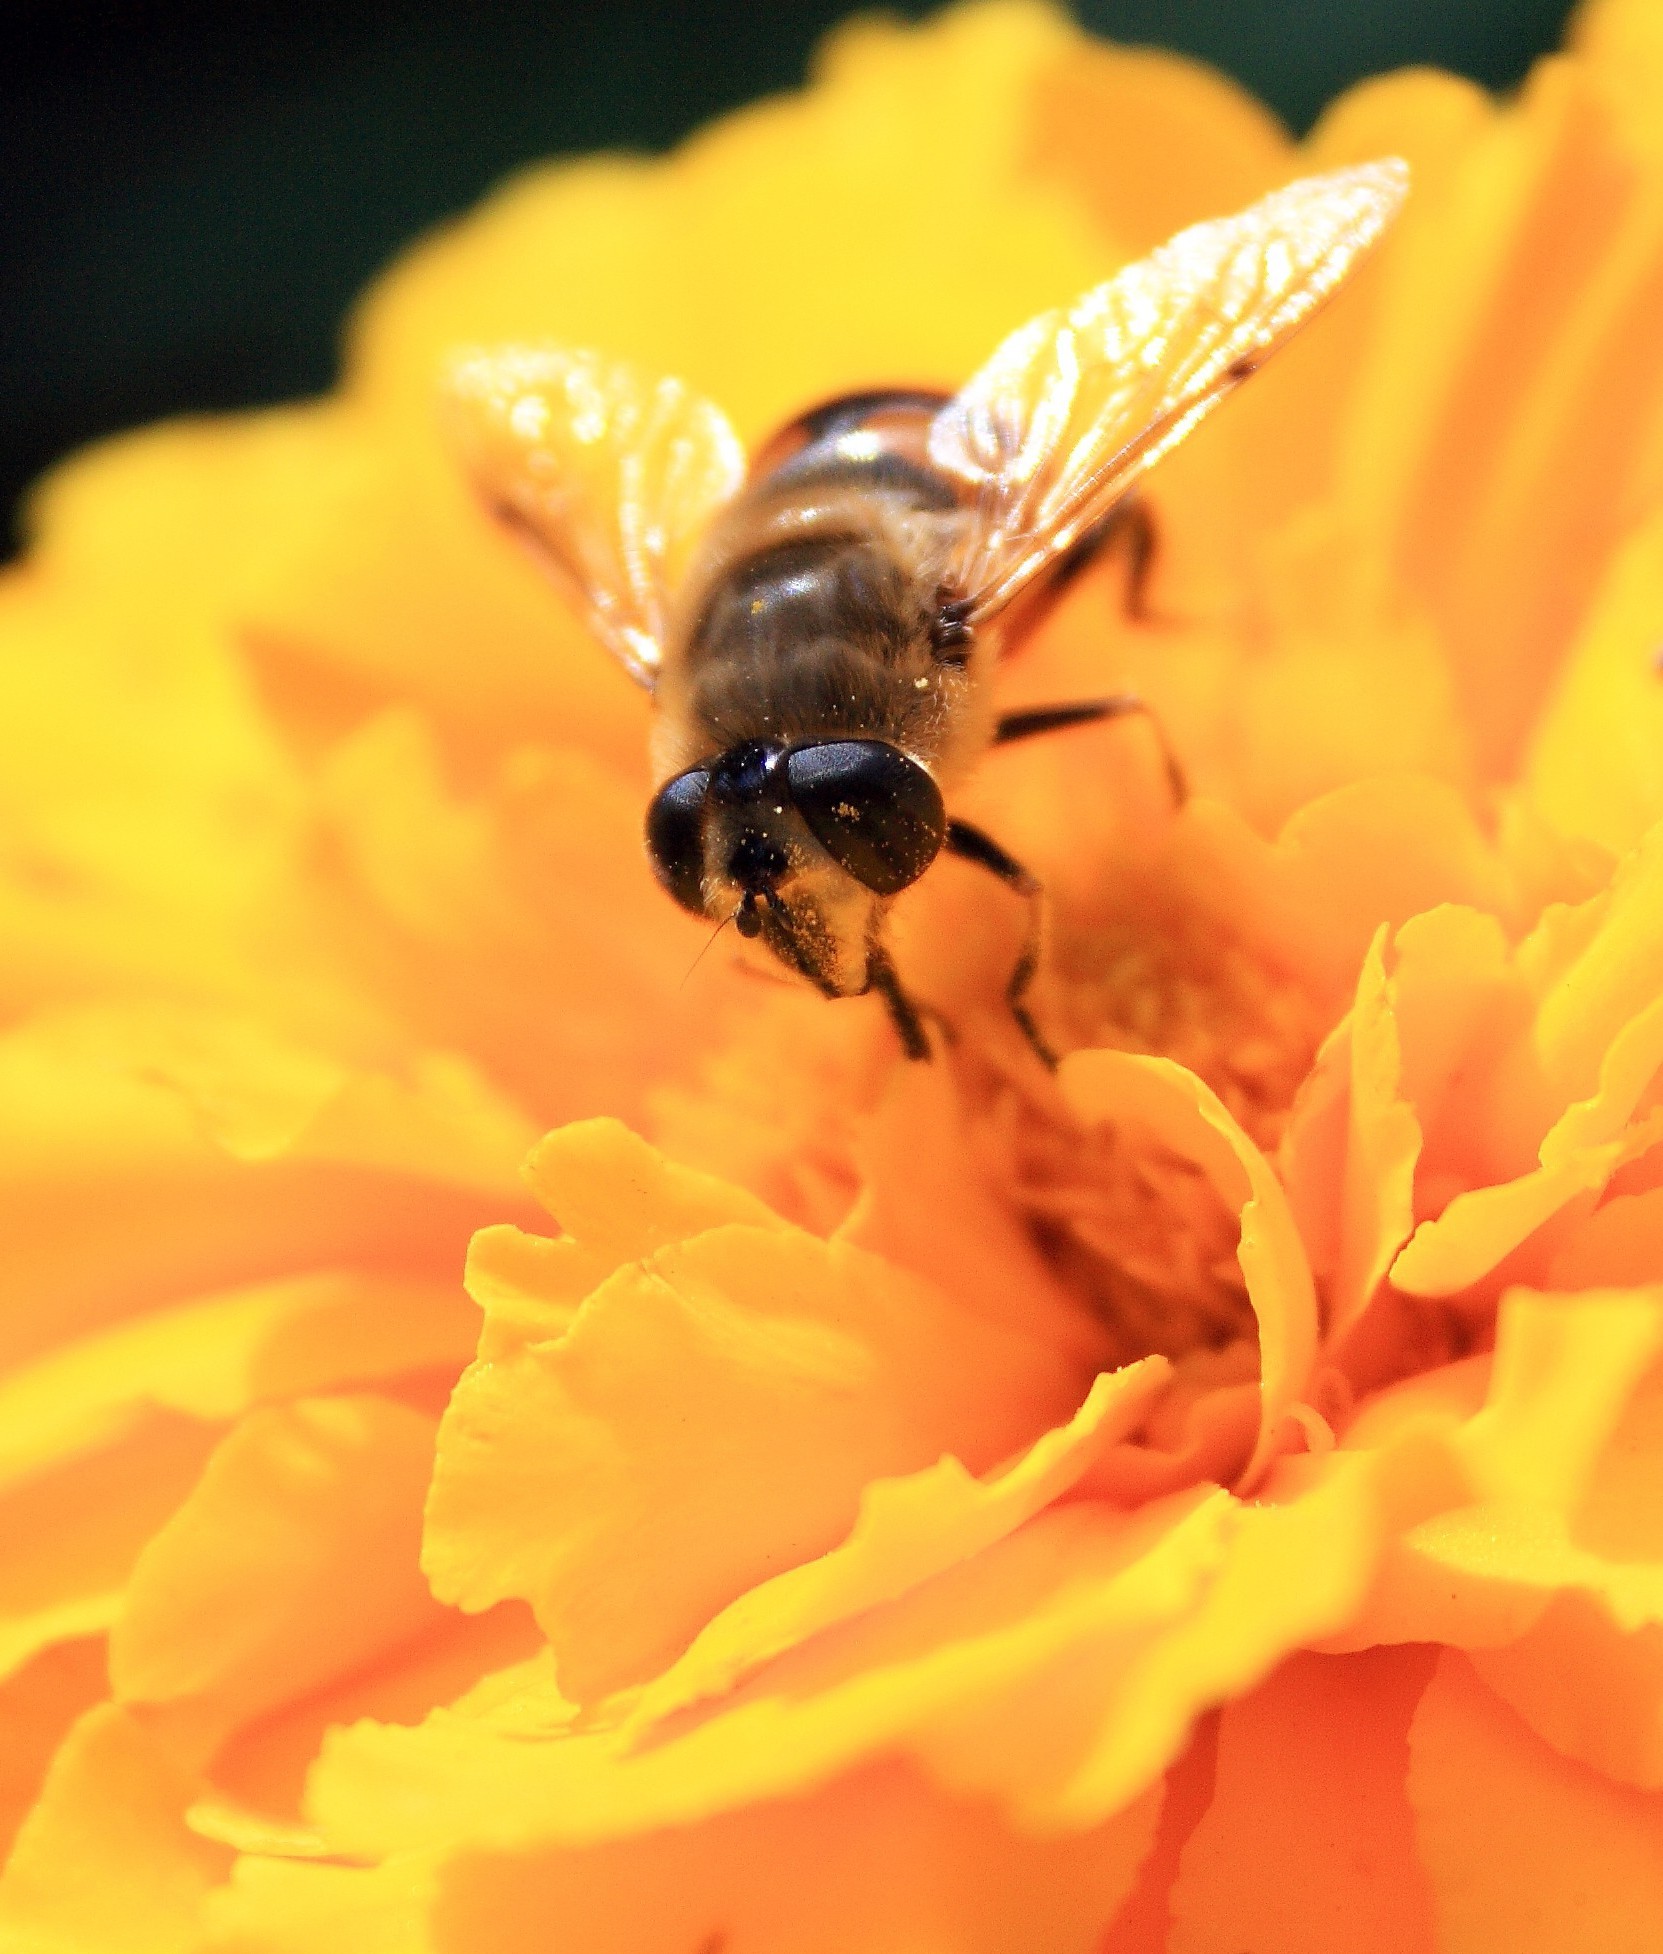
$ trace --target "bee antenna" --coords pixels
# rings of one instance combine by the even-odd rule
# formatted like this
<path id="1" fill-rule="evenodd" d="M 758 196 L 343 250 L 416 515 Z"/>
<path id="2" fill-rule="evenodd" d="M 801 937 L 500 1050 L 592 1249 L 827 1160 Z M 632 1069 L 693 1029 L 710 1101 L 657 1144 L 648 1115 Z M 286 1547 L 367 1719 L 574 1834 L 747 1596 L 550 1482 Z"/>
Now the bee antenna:
<path id="1" fill-rule="evenodd" d="M 713 931 L 705 944 L 697 954 L 684 975 L 678 990 L 683 989 L 722 933 L 735 918 L 730 916 L 722 919 Z"/>

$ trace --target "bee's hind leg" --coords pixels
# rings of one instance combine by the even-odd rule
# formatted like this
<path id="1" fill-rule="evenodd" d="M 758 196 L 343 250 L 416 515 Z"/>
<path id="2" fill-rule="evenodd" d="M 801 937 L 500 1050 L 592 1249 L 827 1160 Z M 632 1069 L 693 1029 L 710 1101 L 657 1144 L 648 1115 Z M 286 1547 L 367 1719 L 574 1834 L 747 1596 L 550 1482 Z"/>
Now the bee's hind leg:
<path id="1" fill-rule="evenodd" d="M 1134 624 L 1155 625 L 1163 622 L 1149 604 L 1149 588 L 1159 552 L 1159 531 L 1148 499 L 1135 490 L 1124 495 L 1100 517 L 1050 566 L 1017 614 L 1017 627 L 1024 635 L 1042 623 L 1080 574 L 1115 549 L 1125 554 L 1125 578 L 1122 606 L 1125 617 Z"/>
<path id="2" fill-rule="evenodd" d="M 982 830 L 961 819 L 950 819 L 944 844 L 946 851 L 982 867 L 1029 901 L 1029 921 L 1024 943 L 1006 987 L 1006 999 L 1013 1017 L 1043 1065 L 1055 1071 L 1058 1059 L 1040 1033 L 1024 1000 L 1038 966 L 1044 915 L 1044 889 L 1034 875 Z"/>

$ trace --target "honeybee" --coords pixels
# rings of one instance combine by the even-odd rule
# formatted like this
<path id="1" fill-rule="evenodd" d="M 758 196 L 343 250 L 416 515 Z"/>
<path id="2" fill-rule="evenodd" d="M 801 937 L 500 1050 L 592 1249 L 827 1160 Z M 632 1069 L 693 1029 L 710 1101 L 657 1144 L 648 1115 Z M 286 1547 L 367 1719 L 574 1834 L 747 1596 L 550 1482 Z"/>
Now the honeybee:
<path id="1" fill-rule="evenodd" d="M 796 419 L 749 461 L 722 410 L 682 383 L 597 352 L 544 344 L 460 354 L 446 381 L 451 434 L 486 504 L 574 597 L 598 639 L 654 698 L 653 793 L 644 830 L 655 876 L 683 908 L 761 940 L 779 961 L 833 999 L 879 992 L 909 1057 L 929 1055 L 919 1006 L 903 988 L 883 939 L 888 908 L 944 851 L 980 865 L 1030 901 L 1029 931 L 1006 992 L 1013 1014 L 1041 1057 L 1051 1057 L 1023 999 L 1038 960 L 1041 893 L 1036 879 L 989 835 L 946 812 L 946 797 L 990 746 L 1141 708 L 1127 695 L 999 716 L 992 681 L 997 664 L 1020 646 L 1032 602 L 1117 531 L 1148 542 L 1134 490 L 1144 474 L 1326 301 L 1397 211 L 1407 191 L 1407 165 L 1389 158 L 1292 183 L 1235 216 L 1196 225 L 1075 301 L 1014 331 L 955 395 L 888 388 L 838 398 Z"/>

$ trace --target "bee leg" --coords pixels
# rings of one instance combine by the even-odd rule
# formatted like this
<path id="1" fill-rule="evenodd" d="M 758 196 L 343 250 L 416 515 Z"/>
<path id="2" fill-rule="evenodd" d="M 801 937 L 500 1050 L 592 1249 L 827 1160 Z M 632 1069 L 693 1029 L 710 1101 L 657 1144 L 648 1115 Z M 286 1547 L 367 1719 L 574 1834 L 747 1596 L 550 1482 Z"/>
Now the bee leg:
<path id="1" fill-rule="evenodd" d="M 879 946 L 873 945 L 869 952 L 868 967 L 869 988 L 876 990 L 883 1000 L 907 1058 L 914 1061 L 927 1061 L 932 1056 L 919 1008 L 906 993 L 886 952 Z"/>
<path id="2" fill-rule="evenodd" d="M 1024 636 L 1041 625 L 1077 577 L 1111 549 L 1122 548 L 1126 559 L 1126 577 L 1123 601 L 1124 615 L 1135 624 L 1159 623 L 1148 602 L 1149 588 L 1160 543 L 1155 517 L 1147 500 L 1134 490 L 1123 497 L 1093 524 L 1049 568 L 1019 614 L 1016 627 Z"/>
<path id="3" fill-rule="evenodd" d="M 1136 623 L 1149 623 L 1155 620 L 1148 602 L 1149 585 L 1159 550 L 1159 534 L 1151 506 L 1142 496 L 1134 492 L 1123 497 L 1097 525 L 1096 546 L 1104 549 L 1121 543 L 1126 555 L 1126 578 L 1123 602 L 1125 617 Z"/>
<path id="4" fill-rule="evenodd" d="M 1065 705 L 1021 710 L 1005 714 L 996 721 L 992 744 L 1007 744 L 1078 725 L 1109 720 L 1135 714 L 1146 717 L 1159 744 L 1175 808 L 1184 806 L 1189 796 L 1187 780 L 1159 722 L 1148 705 L 1137 693 L 1124 693 L 1097 700 L 1076 702 Z"/>
<path id="5" fill-rule="evenodd" d="M 1042 1037 L 1023 999 L 1038 966 L 1044 911 L 1043 887 L 1034 875 L 982 830 L 959 818 L 948 821 L 944 846 L 946 851 L 984 868 L 1029 901 L 1029 922 L 1025 941 L 1006 987 L 1006 998 L 1013 1017 L 1034 1051 L 1048 1069 L 1055 1070 L 1059 1060 Z"/>

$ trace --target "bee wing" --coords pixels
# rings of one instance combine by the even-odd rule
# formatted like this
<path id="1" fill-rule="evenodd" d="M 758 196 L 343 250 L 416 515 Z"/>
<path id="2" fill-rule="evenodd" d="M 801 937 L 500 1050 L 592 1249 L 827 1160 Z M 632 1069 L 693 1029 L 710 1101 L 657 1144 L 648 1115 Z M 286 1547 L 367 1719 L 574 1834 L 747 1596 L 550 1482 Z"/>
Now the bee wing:
<path id="1" fill-rule="evenodd" d="M 986 621 L 1084 533 L 1137 479 L 1278 348 L 1331 294 L 1399 208 L 1408 187 L 1408 166 L 1394 157 L 1294 182 L 1236 216 L 1193 226 L 1066 308 L 1041 315 L 1007 339 L 931 424 L 931 461 L 963 483 L 975 518 L 948 576 L 969 623 Z"/>
<path id="2" fill-rule="evenodd" d="M 451 435 L 483 499 L 579 603 L 592 629 L 636 681 L 650 688 L 662 663 L 667 605 L 690 546 L 745 478 L 745 452 L 722 411 L 676 379 L 646 374 L 620 359 L 554 346 L 512 346 L 457 356 L 447 376 L 446 407 Z"/>

